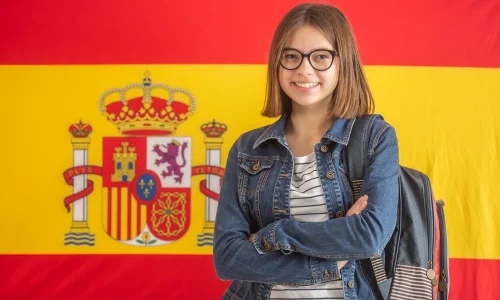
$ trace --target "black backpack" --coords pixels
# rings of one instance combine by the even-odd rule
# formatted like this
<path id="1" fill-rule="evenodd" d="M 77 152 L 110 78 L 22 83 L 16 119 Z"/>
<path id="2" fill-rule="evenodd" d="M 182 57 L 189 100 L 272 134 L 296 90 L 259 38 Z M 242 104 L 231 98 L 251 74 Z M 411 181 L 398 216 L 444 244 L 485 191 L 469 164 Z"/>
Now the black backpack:
<path id="1" fill-rule="evenodd" d="M 443 208 L 444 200 L 435 201 L 428 176 L 416 170 L 400 166 L 398 214 L 396 227 L 391 238 L 384 249 L 385 264 L 380 256 L 358 261 L 362 268 L 373 281 L 374 288 L 378 293 L 378 299 L 433 299 L 444 300 L 448 299 L 450 280 L 449 276 L 447 243 L 445 217 Z M 368 151 L 368 133 L 375 119 L 384 117 L 377 115 L 368 115 L 361 118 L 356 119 L 344 157 L 350 181 L 354 194 L 354 200 L 358 200 L 364 176 L 364 171 L 367 165 Z"/>

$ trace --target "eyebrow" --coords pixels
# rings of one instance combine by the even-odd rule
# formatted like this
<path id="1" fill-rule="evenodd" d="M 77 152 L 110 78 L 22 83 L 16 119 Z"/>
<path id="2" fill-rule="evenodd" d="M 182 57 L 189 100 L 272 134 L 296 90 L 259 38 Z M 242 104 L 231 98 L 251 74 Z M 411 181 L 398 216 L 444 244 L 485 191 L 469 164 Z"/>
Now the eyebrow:
<path id="1" fill-rule="evenodd" d="M 315 51 L 322 50 L 335 51 L 337 50 L 326 48 L 316 48 L 312 50 L 308 53 L 311 53 Z M 290 47 L 284 47 L 283 50 L 294 50 L 299 52 L 304 53 L 304 52 L 298 49 Z"/>

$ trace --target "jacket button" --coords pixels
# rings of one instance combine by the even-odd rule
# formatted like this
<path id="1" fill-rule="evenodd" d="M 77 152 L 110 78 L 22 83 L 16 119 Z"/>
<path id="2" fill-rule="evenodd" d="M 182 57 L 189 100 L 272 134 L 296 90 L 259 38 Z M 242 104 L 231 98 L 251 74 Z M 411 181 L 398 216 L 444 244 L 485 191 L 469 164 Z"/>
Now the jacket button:
<path id="1" fill-rule="evenodd" d="M 324 272 L 323 278 L 328 280 L 332 278 L 332 276 L 326 269 Z"/>
<path id="2" fill-rule="evenodd" d="M 343 217 L 344 216 L 344 212 L 343 211 L 339 211 L 336 213 L 336 217 Z"/>
<path id="3" fill-rule="evenodd" d="M 321 152 L 326 153 L 328 150 L 328 146 L 324 145 L 323 144 L 320 148 Z"/>
<path id="4" fill-rule="evenodd" d="M 255 171 L 259 170 L 260 166 L 260 163 L 258 162 L 251 168 Z"/>
<path id="5" fill-rule="evenodd" d="M 331 179 L 335 178 L 336 175 L 335 174 L 333 171 L 329 171 L 326 173 L 326 177 L 329 179 Z"/>
<path id="6" fill-rule="evenodd" d="M 354 289 L 354 281 L 352 280 L 351 279 L 348 283 L 348 287 L 352 289 L 353 287 Z"/>
<path id="7" fill-rule="evenodd" d="M 264 248 L 265 250 L 269 250 L 271 249 L 271 245 L 269 244 L 265 238 L 264 239 Z"/>

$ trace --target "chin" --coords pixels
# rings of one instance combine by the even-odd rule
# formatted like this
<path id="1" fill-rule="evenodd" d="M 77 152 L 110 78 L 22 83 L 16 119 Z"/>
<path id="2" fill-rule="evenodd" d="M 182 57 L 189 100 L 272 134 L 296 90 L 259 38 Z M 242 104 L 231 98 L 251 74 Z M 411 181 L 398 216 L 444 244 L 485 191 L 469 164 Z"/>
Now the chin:
<path id="1" fill-rule="evenodd" d="M 302 97 L 293 97 L 295 98 L 291 98 L 295 104 L 302 106 L 309 106 L 320 103 L 321 102 L 321 98 L 319 97 L 306 97 L 308 98 Z"/>

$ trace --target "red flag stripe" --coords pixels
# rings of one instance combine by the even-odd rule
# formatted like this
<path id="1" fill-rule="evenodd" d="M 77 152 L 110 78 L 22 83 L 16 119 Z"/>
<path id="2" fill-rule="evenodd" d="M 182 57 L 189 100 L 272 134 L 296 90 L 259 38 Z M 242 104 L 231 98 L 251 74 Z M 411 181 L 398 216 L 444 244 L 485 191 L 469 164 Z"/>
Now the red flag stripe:
<path id="1" fill-rule="evenodd" d="M 0 33 L 2 40 L 0 51 L 0 64 L 8 65 L 77 64 L 265 64 L 273 31 L 280 19 L 290 8 L 302 0 L 276 1 L 258 0 L 242 4 L 238 1 L 223 0 L 215 2 L 207 1 L 171 1 L 153 0 L 131 7 L 118 0 L 100 1 L 86 1 L 84 6 L 63 0 L 25 1 L 6 1 L 0 13 Z M 369 65 L 500 67 L 500 21 L 500 2 L 493 0 L 435 1 L 431 0 L 413 1 L 363 1 L 362 5 L 358 1 L 341 0 L 333 2 L 345 12 L 352 24 L 358 41 L 363 62 Z"/>
<path id="2" fill-rule="evenodd" d="M 97 299 L 114 298 L 151 299 L 163 294 L 167 299 L 220 299 L 225 289 L 230 283 L 218 280 L 214 270 L 212 256 L 207 255 L 52 255 L 0 255 L 0 264 L 2 268 L 0 275 L 0 299 L 63 299 L 70 295 L 72 299 Z M 450 299 L 500 299 L 500 287 L 497 282 L 500 277 L 500 260 L 458 259 L 450 259 L 451 286 L 450 291 Z M 95 275 L 99 274 L 99 280 L 95 280 Z"/>

